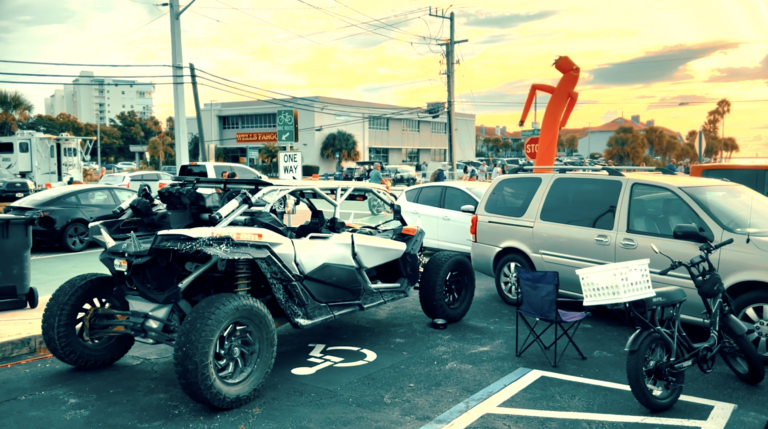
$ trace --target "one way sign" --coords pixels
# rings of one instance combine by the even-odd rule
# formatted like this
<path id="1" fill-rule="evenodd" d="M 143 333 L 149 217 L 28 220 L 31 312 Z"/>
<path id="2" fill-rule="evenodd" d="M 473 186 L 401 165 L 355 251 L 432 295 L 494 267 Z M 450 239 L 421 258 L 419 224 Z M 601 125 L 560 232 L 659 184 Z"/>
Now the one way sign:
<path id="1" fill-rule="evenodd" d="M 302 180 L 302 173 L 301 152 L 287 151 L 281 151 L 279 154 L 279 180 Z"/>

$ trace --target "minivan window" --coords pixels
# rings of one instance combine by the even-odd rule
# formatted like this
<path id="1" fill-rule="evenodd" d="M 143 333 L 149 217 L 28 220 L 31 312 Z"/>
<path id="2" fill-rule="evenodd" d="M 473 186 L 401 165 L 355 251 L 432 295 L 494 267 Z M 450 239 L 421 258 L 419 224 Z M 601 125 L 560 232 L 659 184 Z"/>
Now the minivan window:
<path id="1" fill-rule="evenodd" d="M 680 224 L 695 224 L 706 231 L 710 230 L 700 217 L 678 196 L 671 191 L 660 187 L 641 184 L 637 184 L 632 187 L 627 230 L 631 232 L 664 236 L 672 239 L 674 228 Z"/>
<path id="2" fill-rule="evenodd" d="M 438 207 L 440 206 L 440 198 L 442 193 L 443 187 L 441 186 L 430 186 L 422 188 L 420 193 L 418 197 L 418 204 L 427 206 Z"/>
<path id="3" fill-rule="evenodd" d="M 418 189 L 413 189 L 405 192 L 405 197 L 406 201 L 410 202 L 414 202 L 420 190 L 420 189 L 416 188 Z"/>
<path id="4" fill-rule="evenodd" d="M 465 191 L 450 187 L 446 187 L 446 192 L 444 200 L 444 209 L 455 211 L 461 212 L 461 206 L 470 205 L 477 208 L 477 201 Z"/>
<path id="5" fill-rule="evenodd" d="M 12 143 L 0 143 L 0 154 L 13 154 L 14 152 L 14 144 Z"/>
<path id="6" fill-rule="evenodd" d="M 553 183 L 549 190 L 541 210 L 540 217 L 542 221 L 606 230 L 612 230 L 614 226 L 615 216 L 622 185 L 620 181 L 614 180 L 597 179 L 557 178 Z"/>
<path id="7" fill-rule="evenodd" d="M 510 217 L 522 217 L 526 212 L 532 200 L 542 183 L 542 179 L 538 177 L 526 177 L 522 178 L 511 178 L 500 181 L 494 188 L 486 201 L 484 209 L 487 213 Z"/>
<path id="8" fill-rule="evenodd" d="M 765 195 L 768 195 L 768 191 L 766 177 L 766 170 L 748 169 L 702 169 L 702 177 L 718 179 L 725 179 L 732 182 L 741 184 Z"/>

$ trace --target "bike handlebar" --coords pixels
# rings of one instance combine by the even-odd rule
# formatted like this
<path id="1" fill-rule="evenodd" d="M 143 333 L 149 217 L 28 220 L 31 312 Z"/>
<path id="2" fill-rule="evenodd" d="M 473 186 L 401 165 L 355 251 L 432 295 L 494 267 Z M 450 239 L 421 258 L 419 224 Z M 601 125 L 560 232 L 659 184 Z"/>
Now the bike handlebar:
<path id="1" fill-rule="evenodd" d="M 713 246 L 713 250 L 716 250 L 722 247 L 730 244 L 734 242 L 734 240 L 733 238 L 729 238 L 729 239 L 717 244 Z"/>
<path id="2" fill-rule="evenodd" d="M 668 274 L 674 267 L 672 266 L 670 266 L 664 269 L 659 272 L 659 275 L 664 276 Z"/>

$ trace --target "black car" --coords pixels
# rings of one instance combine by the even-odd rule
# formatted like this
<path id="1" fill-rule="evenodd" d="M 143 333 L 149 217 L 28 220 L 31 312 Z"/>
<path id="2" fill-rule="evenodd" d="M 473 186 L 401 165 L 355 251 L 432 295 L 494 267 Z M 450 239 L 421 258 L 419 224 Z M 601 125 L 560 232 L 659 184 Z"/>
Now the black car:
<path id="1" fill-rule="evenodd" d="M 389 165 L 382 169 L 382 175 L 383 177 L 391 180 L 393 185 L 403 184 L 407 186 L 411 186 L 415 185 L 418 179 L 418 174 L 413 166 L 403 165 Z"/>
<path id="2" fill-rule="evenodd" d="M 110 214 L 116 206 L 135 195 L 136 191 L 115 186 L 95 185 L 74 185 L 58 187 L 43 191 L 21 199 L 4 208 L 3 214 L 23 215 L 33 210 L 43 212 L 33 229 L 33 240 L 34 244 L 43 243 L 59 244 L 68 251 L 78 252 L 87 248 L 90 242 L 88 224 L 94 220 Z"/>
<path id="3" fill-rule="evenodd" d="M 27 196 L 34 192 L 34 187 L 30 185 L 30 181 L 26 179 L 17 177 L 6 169 L 0 168 L 0 200 L 6 201 L 10 200 L 13 201 Z"/>

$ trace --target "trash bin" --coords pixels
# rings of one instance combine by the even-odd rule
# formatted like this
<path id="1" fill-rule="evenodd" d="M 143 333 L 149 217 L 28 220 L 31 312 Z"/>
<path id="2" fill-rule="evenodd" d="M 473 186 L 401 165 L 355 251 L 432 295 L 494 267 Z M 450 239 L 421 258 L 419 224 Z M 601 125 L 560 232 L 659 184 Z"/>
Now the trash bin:
<path id="1" fill-rule="evenodd" d="M 0 254 L 3 258 L 0 262 L 0 310 L 8 310 L 19 309 L 27 307 L 36 308 L 38 303 L 38 295 L 35 288 L 30 287 L 30 255 L 32 244 L 32 232 L 31 228 L 35 218 L 2 214 L 0 218 Z"/>

